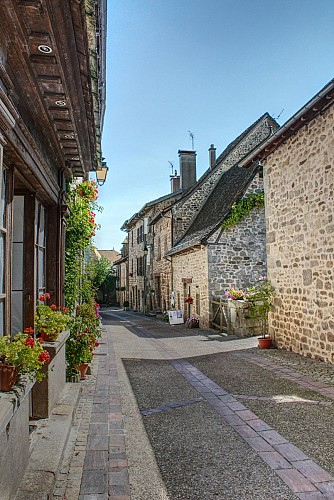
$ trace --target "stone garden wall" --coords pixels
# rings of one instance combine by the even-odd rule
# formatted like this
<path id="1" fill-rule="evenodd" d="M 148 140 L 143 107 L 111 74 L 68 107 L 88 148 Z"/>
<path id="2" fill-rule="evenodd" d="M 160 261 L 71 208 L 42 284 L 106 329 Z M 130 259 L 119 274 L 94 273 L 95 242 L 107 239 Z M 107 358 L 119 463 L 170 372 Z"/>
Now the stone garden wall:
<path id="1" fill-rule="evenodd" d="M 285 348 L 330 362 L 334 361 L 334 220 L 334 168 L 333 164 L 334 152 L 334 114 L 332 106 L 289 139 L 268 157 L 264 171 L 265 177 L 267 238 L 269 277 L 276 289 L 275 307 L 270 316 L 270 329 L 279 348 Z"/>

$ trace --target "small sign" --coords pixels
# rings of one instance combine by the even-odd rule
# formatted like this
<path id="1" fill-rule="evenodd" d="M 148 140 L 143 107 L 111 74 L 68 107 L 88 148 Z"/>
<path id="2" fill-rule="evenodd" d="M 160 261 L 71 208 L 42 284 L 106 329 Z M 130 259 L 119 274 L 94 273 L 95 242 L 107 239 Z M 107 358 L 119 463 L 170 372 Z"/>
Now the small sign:
<path id="1" fill-rule="evenodd" d="M 169 323 L 172 325 L 179 324 L 183 324 L 184 322 L 183 315 L 183 311 L 181 310 L 170 310 L 168 311 Z"/>

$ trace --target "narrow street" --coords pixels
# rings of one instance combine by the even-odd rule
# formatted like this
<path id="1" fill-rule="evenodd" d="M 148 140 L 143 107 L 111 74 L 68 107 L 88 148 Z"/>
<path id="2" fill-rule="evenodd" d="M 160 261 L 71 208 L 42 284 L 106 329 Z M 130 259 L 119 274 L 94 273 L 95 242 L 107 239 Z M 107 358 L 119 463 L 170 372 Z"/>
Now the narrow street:
<path id="1" fill-rule="evenodd" d="M 198 329 L 187 329 L 182 325 L 174 326 L 137 314 L 117 309 L 102 310 L 104 332 L 92 365 L 92 374 L 84 381 L 72 433 L 54 491 L 53 500 L 82 500 L 136 500 L 183 499 L 198 500 L 221 499 L 309 499 L 334 498 L 334 452 L 332 433 L 334 425 L 334 367 L 279 350 L 261 351 L 256 348 L 257 339 L 228 339 L 217 336 L 207 337 L 208 332 Z"/>

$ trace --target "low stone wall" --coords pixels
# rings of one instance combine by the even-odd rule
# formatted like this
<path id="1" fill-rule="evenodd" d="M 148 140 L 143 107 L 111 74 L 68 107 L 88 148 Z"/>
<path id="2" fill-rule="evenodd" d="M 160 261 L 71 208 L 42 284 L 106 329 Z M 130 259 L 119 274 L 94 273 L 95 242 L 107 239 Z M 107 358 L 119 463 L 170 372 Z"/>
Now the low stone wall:
<path id="1" fill-rule="evenodd" d="M 45 342 L 42 347 L 49 352 L 51 358 L 49 363 L 43 367 L 43 370 L 46 375 L 42 381 L 35 384 L 32 391 L 32 416 L 35 418 L 48 418 L 58 399 L 66 383 L 66 372 L 65 349 L 66 341 L 70 335 L 69 331 L 65 331 L 61 333 L 56 341 L 52 343 Z"/>
<path id="2" fill-rule="evenodd" d="M 250 306 L 247 301 L 231 300 L 227 300 L 227 329 L 229 334 L 235 335 L 239 337 L 249 337 L 262 334 L 262 330 L 261 323 L 259 319 L 255 318 L 250 315 Z"/>
<path id="3" fill-rule="evenodd" d="M 13 391 L 6 393 L 0 391 L 0 496 L 1 500 L 11 500 L 15 497 L 19 484 L 20 478 L 22 478 L 28 463 L 29 455 L 29 396 L 33 383 L 28 382 L 26 378 L 22 378 L 22 382 L 19 385 L 15 386 Z"/>

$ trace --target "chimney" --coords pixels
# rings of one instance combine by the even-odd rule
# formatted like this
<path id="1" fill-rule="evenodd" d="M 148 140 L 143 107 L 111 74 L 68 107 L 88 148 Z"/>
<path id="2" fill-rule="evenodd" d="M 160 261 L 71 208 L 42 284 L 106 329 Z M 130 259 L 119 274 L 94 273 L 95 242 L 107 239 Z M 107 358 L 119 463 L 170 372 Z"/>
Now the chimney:
<path id="1" fill-rule="evenodd" d="M 187 190 L 191 187 L 196 183 L 196 151 L 190 150 L 179 150 L 178 152 L 180 160 L 180 166 L 181 188 L 183 191 Z"/>
<path id="2" fill-rule="evenodd" d="M 215 149 L 214 144 L 211 144 L 209 150 L 209 159 L 210 169 L 212 170 L 214 168 L 216 161 L 216 147 Z"/>
<path id="3" fill-rule="evenodd" d="M 180 188 L 180 177 L 177 173 L 177 171 L 176 169 L 174 175 L 172 175 L 170 176 L 171 184 L 171 193 L 173 193 L 179 190 Z"/>

